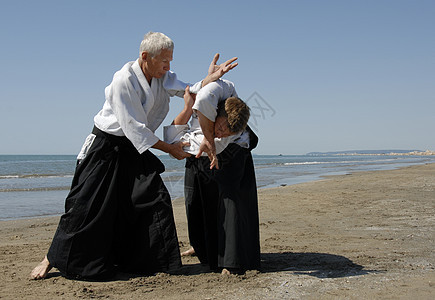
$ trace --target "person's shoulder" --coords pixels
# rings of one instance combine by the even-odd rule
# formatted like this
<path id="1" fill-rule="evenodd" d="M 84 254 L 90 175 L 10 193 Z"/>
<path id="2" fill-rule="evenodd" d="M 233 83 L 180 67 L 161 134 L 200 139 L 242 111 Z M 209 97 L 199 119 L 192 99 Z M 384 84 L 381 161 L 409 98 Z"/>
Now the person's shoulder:
<path id="1" fill-rule="evenodd" d="M 127 62 L 127 63 L 123 65 L 123 67 L 114 74 L 113 81 L 118 81 L 129 80 L 134 76 L 133 63 L 134 65 L 135 61 L 130 61 L 132 62 Z"/>
<path id="2" fill-rule="evenodd" d="M 236 85 L 231 81 L 224 79 L 220 78 L 222 79 L 219 79 L 221 85 L 225 85 L 233 87 Z"/>
<path id="3" fill-rule="evenodd" d="M 209 84 L 209 85 L 216 86 L 214 87 L 218 86 L 223 88 L 228 87 L 234 87 L 234 83 L 228 80 L 221 78 L 219 78 L 219 79 Z"/>
<path id="4" fill-rule="evenodd" d="M 135 61 L 130 61 L 126 63 L 125 63 L 120 70 L 117 71 L 116 74 L 128 73 L 132 73 L 134 72 L 133 67 L 134 64 L 138 62 Z"/>
<path id="5" fill-rule="evenodd" d="M 212 94 L 217 95 L 215 94 L 220 94 L 223 89 L 222 82 L 219 80 L 212 82 L 201 88 L 198 93 L 197 100 L 199 96 L 200 99 L 202 95 L 207 95 Z"/>
<path id="6" fill-rule="evenodd" d="M 234 83 L 228 80 L 223 79 L 219 79 L 215 81 L 208 84 L 200 89 L 197 96 L 197 100 L 200 99 L 205 98 L 211 95 L 212 95 L 219 98 L 223 97 L 229 93 L 232 94 L 235 89 L 234 84 Z"/>
<path id="7" fill-rule="evenodd" d="M 219 80 L 215 82 L 217 83 L 222 91 L 226 94 L 228 93 L 233 94 L 235 90 L 235 84 L 231 81 L 224 79 L 219 79 Z"/>
<path id="8" fill-rule="evenodd" d="M 215 81 L 208 84 L 200 90 L 210 91 L 223 89 L 229 86 L 234 86 L 234 84 L 230 81 L 223 79 L 219 79 Z"/>

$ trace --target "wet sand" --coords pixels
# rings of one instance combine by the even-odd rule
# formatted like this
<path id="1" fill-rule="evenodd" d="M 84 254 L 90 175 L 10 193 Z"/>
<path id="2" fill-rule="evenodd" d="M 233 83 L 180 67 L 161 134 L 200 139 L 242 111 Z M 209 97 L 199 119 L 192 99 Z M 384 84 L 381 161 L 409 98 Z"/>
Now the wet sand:
<path id="1" fill-rule="evenodd" d="M 432 299 L 435 294 L 435 163 L 394 170 L 356 173 L 340 176 L 331 176 L 319 181 L 263 190 L 259 190 L 260 231 L 262 262 L 261 271 L 249 271 L 244 275 L 223 276 L 217 273 L 210 273 L 200 265 L 196 257 L 183 258 L 184 267 L 170 274 L 161 273 L 148 277 L 139 277 L 127 274 L 119 274 L 115 280 L 106 282 L 85 282 L 64 279 L 55 269 L 50 272 L 48 278 L 40 281 L 29 280 L 29 272 L 44 257 L 56 228 L 59 217 L 40 218 L 0 222 L 0 299 L 87 299 L 91 298 L 120 299 L 362 299 Z M 183 201 L 179 200 L 173 202 L 181 251 L 188 250 L 187 227 Z"/>

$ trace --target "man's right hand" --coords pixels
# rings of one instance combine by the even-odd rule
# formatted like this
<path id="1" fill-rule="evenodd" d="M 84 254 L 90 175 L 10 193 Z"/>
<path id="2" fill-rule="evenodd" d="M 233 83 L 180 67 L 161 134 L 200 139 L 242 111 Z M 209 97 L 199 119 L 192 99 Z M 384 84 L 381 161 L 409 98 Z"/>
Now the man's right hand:
<path id="1" fill-rule="evenodd" d="M 187 142 L 176 142 L 178 143 L 171 144 L 171 146 L 169 150 L 169 154 L 170 154 L 175 158 L 179 160 L 181 160 L 183 159 L 191 156 L 191 154 L 185 152 L 183 148 L 183 147 L 191 145 Z"/>
<path id="2" fill-rule="evenodd" d="M 169 144 L 165 142 L 159 140 L 159 141 L 151 147 L 162 151 L 172 155 L 175 158 L 179 160 L 186 158 L 191 156 L 191 154 L 187 153 L 183 150 L 183 147 L 191 145 L 187 142 L 178 142 L 173 144 Z"/>

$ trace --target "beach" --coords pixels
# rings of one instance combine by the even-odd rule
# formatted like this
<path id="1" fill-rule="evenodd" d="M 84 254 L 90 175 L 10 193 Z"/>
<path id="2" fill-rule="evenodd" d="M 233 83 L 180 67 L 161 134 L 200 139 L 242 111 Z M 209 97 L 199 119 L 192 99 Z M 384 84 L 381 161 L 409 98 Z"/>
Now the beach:
<path id="1" fill-rule="evenodd" d="M 224 276 L 209 272 L 200 265 L 196 257 L 183 257 L 183 268 L 169 274 L 161 273 L 148 277 L 120 274 L 112 281 L 102 282 L 91 282 L 68 280 L 62 277 L 55 269 L 50 272 L 48 278 L 39 281 L 29 280 L 29 274 L 33 267 L 41 261 L 50 245 L 59 217 L 50 217 L 0 221 L 0 299 L 88 299 L 92 298 L 115 299 L 383 299 L 433 299 L 435 291 L 435 163 L 390 170 L 359 172 L 325 177 L 320 180 L 259 190 L 260 235 L 262 266 L 258 271 L 252 270 L 243 275 Z M 187 225 L 183 200 L 178 198 L 173 204 L 181 252 L 188 249 Z"/>

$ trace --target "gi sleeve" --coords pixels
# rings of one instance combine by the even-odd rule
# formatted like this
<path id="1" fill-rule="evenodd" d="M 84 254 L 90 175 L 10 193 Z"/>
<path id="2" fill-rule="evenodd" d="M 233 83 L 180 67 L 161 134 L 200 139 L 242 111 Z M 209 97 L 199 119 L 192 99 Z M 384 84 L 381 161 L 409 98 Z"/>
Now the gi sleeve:
<path id="1" fill-rule="evenodd" d="M 194 104 L 193 109 L 199 111 L 210 120 L 214 122 L 216 118 L 217 114 L 217 108 L 219 100 L 222 98 L 223 92 L 222 88 L 217 82 L 212 82 L 207 85 L 201 89 L 198 93 Z"/>
<path id="2" fill-rule="evenodd" d="M 201 88 L 202 81 L 198 82 L 194 84 L 185 83 L 182 81 L 178 80 L 177 76 L 174 72 L 170 71 L 168 71 L 163 81 L 163 86 L 164 88 L 168 93 L 171 97 L 176 96 L 183 98 L 185 89 L 188 84 L 190 87 L 190 92 L 193 93 L 198 93 L 198 92 Z"/>

